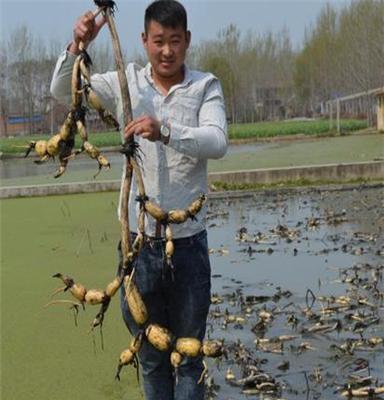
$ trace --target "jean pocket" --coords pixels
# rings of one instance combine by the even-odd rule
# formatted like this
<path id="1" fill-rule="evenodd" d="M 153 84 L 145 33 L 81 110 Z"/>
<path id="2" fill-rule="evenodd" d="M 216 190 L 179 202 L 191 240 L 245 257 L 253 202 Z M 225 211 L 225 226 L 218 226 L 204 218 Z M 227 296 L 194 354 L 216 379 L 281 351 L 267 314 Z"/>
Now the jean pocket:
<path id="1" fill-rule="evenodd" d="M 174 258 L 176 279 L 181 283 L 190 286 L 200 286 L 204 284 L 210 283 L 211 268 L 209 258 L 206 235 L 202 235 L 204 236 L 194 241 L 191 244 L 178 247 L 176 245 Z"/>

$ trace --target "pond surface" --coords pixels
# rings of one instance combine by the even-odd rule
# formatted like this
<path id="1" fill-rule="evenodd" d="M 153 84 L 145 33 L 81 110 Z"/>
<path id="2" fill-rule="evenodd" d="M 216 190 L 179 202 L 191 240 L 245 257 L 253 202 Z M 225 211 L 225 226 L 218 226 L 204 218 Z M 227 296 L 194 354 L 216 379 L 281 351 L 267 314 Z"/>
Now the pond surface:
<path id="1" fill-rule="evenodd" d="M 383 194 L 381 188 L 349 191 L 304 193 L 300 196 L 287 194 L 255 195 L 244 200 L 211 201 L 209 217 L 209 243 L 211 250 L 213 304 L 211 310 L 208 332 L 211 338 L 224 339 L 228 357 L 217 361 L 208 358 L 209 369 L 209 399 L 232 400 L 249 398 L 272 399 L 339 399 L 344 388 L 349 382 L 351 390 L 368 390 L 358 388 L 384 386 L 384 362 L 383 341 L 384 334 L 383 279 L 383 234 L 384 218 L 382 206 Z M 231 379 L 224 378 L 229 371 L 233 374 Z"/>
<path id="2" fill-rule="evenodd" d="M 37 164 L 32 161 L 37 160 L 37 157 L 16 158 L 0 160 L 0 180 L 48 175 L 50 178 L 58 167 L 58 163 L 52 161 L 52 160 L 42 164 Z M 71 160 L 68 170 L 70 172 L 85 170 L 92 170 L 95 174 L 97 171 L 97 162 L 83 155 Z M 122 156 L 118 154 L 112 154 L 110 153 L 108 157 L 113 170 L 122 165 Z M 121 166 L 118 170 L 121 171 Z"/>
<path id="3" fill-rule="evenodd" d="M 52 160 L 42 164 L 37 164 L 32 161 L 37 160 L 36 156 L 30 156 L 27 158 L 16 158 L 0 160 L 0 178 L 2 185 L 7 186 L 7 180 L 14 180 L 21 177 L 24 182 L 26 177 L 47 177 L 48 180 L 52 181 L 52 176 L 58 167 L 58 163 L 53 162 Z M 83 171 L 86 178 L 90 180 L 97 171 L 97 162 L 84 155 L 81 155 L 70 161 L 65 175 L 59 180 L 61 181 L 68 176 L 70 180 L 71 174 L 75 177 L 78 172 Z M 123 163 L 123 156 L 116 152 L 108 152 L 106 155 L 111 164 L 111 170 L 106 173 L 103 170 L 100 176 L 106 179 L 120 179 Z M 273 146 L 272 144 L 260 143 L 253 143 L 245 145 L 230 145 L 228 151 L 228 155 L 255 152 Z"/>
<path id="4" fill-rule="evenodd" d="M 334 400 L 343 398 L 338 388 L 358 378 L 366 386 L 381 386 L 384 380 L 383 323 L 383 190 L 377 189 L 331 192 L 305 191 L 289 195 L 274 191 L 265 194 L 260 192 L 246 198 L 209 200 L 208 229 L 211 254 L 213 303 L 211 307 L 207 333 L 211 338 L 224 339 L 228 358 L 206 359 L 208 366 L 208 399 L 220 400 L 271 399 L 299 400 L 310 399 Z M 90 306 L 80 312 L 75 327 L 72 310 L 65 305 L 44 309 L 58 283 L 51 275 L 58 272 L 66 273 L 89 288 L 102 288 L 114 276 L 116 269 L 116 245 L 120 237 L 120 228 L 116 216 L 118 192 L 2 200 L 1 307 L 2 393 L 4 399 L 31 400 L 54 399 L 143 400 L 134 368 L 125 368 L 120 384 L 114 380 L 118 356 L 131 340 L 122 320 L 117 297 L 110 306 L 103 329 L 105 350 L 101 351 L 99 332 L 89 335 L 89 326 L 99 308 Z M 283 335 L 291 340 L 262 341 Z M 72 299 L 68 293 L 60 293 L 56 299 Z M 234 378 L 229 382 L 225 378 L 229 367 Z"/>

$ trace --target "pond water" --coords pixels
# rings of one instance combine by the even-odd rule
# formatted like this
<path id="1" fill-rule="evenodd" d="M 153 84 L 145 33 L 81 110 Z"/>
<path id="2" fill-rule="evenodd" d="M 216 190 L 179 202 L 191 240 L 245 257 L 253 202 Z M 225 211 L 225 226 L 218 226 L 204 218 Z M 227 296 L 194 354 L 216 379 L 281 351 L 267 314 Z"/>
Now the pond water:
<path id="1" fill-rule="evenodd" d="M 58 164 L 52 161 L 41 164 L 37 164 L 32 161 L 37 159 L 33 157 L 27 158 L 16 158 L 0 160 L 0 179 L 2 180 L 28 177 L 41 176 L 48 175 L 50 178 L 58 167 Z M 84 170 L 88 171 L 92 170 L 94 174 L 97 170 L 97 163 L 93 160 L 82 155 L 70 161 L 70 172 L 74 172 Z M 112 169 L 117 169 L 121 172 L 122 156 L 116 153 L 108 156 Z"/>
<path id="2" fill-rule="evenodd" d="M 34 177 L 38 176 L 51 178 L 58 166 L 58 164 L 52 161 L 41 164 L 34 163 L 33 160 L 37 159 L 34 155 L 27 158 L 16 158 L 0 160 L 0 179 L 3 185 L 7 185 L 6 180 L 13 180 L 19 178 Z M 68 175 L 70 180 L 71 173 L 75 176 L 78 172 L 83 171 L 88 178 L 97 172 L 97 165 L 96 161 L 91 159 L 85 155 L 81 155 L 76 158 L 71 160 L 67 171 L 64 177 Z M 116 152 L 109 152 L 106 154 L 111 164 L 111 169 L 108 173 L 107 179 L 120 179 L 123 162 L 123 156 Z M 228 155 L 250 152 L 255 152 L 274 145 L 265 143 L 253 143 L 245 145 L 230 145 L 228 151 Z"/>
<path id="3" fill-rule="evenodd" d="M 292 400 L 315 399 L 334 400 L 342 398 L 338 388 L 359 379 L 367 386 L 382 386 L 384 378 L 384 349 L 380 339 L 384 338 L 383 280 L 383 188 L 342 191 L 312 191 L 304 189 L 300 192 L 283 193 L 279 191 L 258 192 L 243 198 L 211 199 L 208 203 L 208 234 L 211 253 L 213 303 L 210 310 L 207 334 L 210 338 L 224 339 L 227 358 L 206 359 L 208 366 L 208 400 L 281 399 Z M 90 287 L 103 287 L 112 277 L 116 268 L 116 244 L 120 236 L 120 228 L 116 216 L 117 192 L 2 200 L 2 314 L 3 398 L 23 400 L 51 399 L 60 400 L 71 398 L 102 400 L 142 400 L 134 369 L 125 368 L 120 384 L 114 380 L 118 355 L 127 346 L 130 339 L 121 319 L 118 297 L 110 306 L 104 328 L 105 351 L 101 351 L 99 334 L 89 335 L 89 326 L 99 308 L 89 307 L 79 313 L 77 326 L 67 305 L 43 309 L 53 290 L 60 284 L 51 276 L 59 271 Z M 262 341 L 283 335 L 291 340 Z M 72 299 L 68 293 L 60 293 L 56 299 Z M 229 381 L 225 379 L 229 367 L 235 377 Z"/>
<path id="4" fill-rule="evenodd" d="M 359 386 L 384 386 L 384 356 L 382 340 L 384 336 L 383 275 L 384 271 L 383 256 L 384 252 L 382 231 L 384 226 L 384 218 L 382 206 L 383 194 L 381 189 L 359 190 L 331 192 L 303 192 L 300 196 L 289 194 L 256 195 L 241 200 L 211 201 L 209 216 L 209 244 L 211 251 L 213 303 L 211 309 L 208 332 L 212 338 L 223 339 L 229 354 L 218 361 L 209 360 L 209 399 L 232 400 L 248 398 L 273 399 L 341 399 L 342 387 L 350 383 L 351 390 L 358 390 Z M 294 337 L 277 340 L 262 341 L 287 334 Z M 231 380 L 225 379 L 229 367 L 233 375 Z M 258 382 L 254 376 L 259 374 Z"/>

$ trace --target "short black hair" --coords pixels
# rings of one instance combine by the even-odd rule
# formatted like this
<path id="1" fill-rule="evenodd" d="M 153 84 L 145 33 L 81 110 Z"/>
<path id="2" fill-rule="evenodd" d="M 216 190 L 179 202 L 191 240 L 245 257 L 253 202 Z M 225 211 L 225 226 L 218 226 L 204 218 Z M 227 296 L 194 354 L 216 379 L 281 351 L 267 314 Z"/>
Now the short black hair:
<path id="1" fill-rule="evenodd" d="M 149 25 L 152 20 L 166 27 L 174 28 L 181 27 L 187 32 L 187 14 L 185 9 L 182 4 L 175 0 L 156 0 L 147 7 L 145 14 L 145 19 L 144 24 L 145 32 L 148 32 Z"/>

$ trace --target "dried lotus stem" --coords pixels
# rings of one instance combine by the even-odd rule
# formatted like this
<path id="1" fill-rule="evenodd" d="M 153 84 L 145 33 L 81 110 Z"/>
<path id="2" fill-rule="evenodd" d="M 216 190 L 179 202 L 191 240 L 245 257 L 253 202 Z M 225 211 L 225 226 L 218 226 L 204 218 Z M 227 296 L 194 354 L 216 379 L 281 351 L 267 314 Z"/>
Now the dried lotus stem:
<path id="1" fill-rule="evenodd" d="M 144 244 L 145 238 L 145 212 L 143 207 L 141 205 L 141 208 L 139 212 L 138 221 L 137 235 L 132 245 L 132 250 L 130 254 L 130 261 L 134 261 L 132 260 L 138 255 L 142 248 Z"/>
<path id="2" fill-rule="evenodd" d="M 185 337 L 187 338 L 181 338 L 177 339 L 176 344 L 176 351 L 182 355 L 185 356 L 191 357 L 195 357 L 199 355 L 201 350 L 202 343 L 197 338 L 189 337 L 191 338 Z"/>
<path id="3" fill-rule="evenodd" d="M 109 111 L 105 110 L 101 102 L 101 101 L 97 95 L 94 90 L 93 91 L 89 85 L 85 89 L 85 95 L 87 102 L 91 107 L 97 111 L 100 117 L 107 125 L 119 130 L 119 124 L 117 121 Z"/>
<path id="4" fill-rule="evenodd" d="M 189 215 L 189 213 L 185 210 L 170 210 L 168 213 L 168 222 L 170 223 L 179 224 L 183 223 L 188 219 Z"/>
<path id="5" fill-rule="evenodd" d="M 127 303 L 129 309 L 135 321 L 139 326 L 143 325 L 147 322 L 148 318 L 148 314 L 147 309 L 143 300 L 136 285 L 133 281 L 131 276 L 125 276 L 124 280 L 125 292 L 125 296 Z"/>
<path id="6" fill-rule="evenodd" d="M 72 94 L 72 109 L 76 109 L 81 105 L 82 99 L 82 94 L 80 91 L 80 83 L 81 79 L 80 74 L 80 62 L 81 58 L 79 55 L 75 60 L 73 67 L 72 74 L 72 80 L 71 84 Z"/>
<path id="7" fill-rule="evenodd" d="M 182 360 L 183 360 L 183 356 L 175 350 L 174 349 L 171 353 L 170 358 L 171 365 L 172 365 L 175 371 L 175 383 L 177 386 L 178 382 L 178 369 L 181 364 Z"/>
<path id="8" fill-rule="evenodd" d="M 136 160 L 133 158 L 131 161 L 132 166 L 135 174 L 135 178 L 138 188 L 140 197 L 144 199 L 146 195 L 143 181 L 141 172 L 138 164 Z"/>
<path id="9" fill-rule="evenodd" d="M 142 345 L 143 337 L 144 333 L 143 331 L 139 331 L 134 338 L 132 338 L 129 348 L 133 353 L 135 353 L 139 352 Z"/>
<path id="10" fill-rule="evenodd" d="M 132 245 L 132 256 L 135 257 L 138 255 L 144 243 L 144 235 L 140 232 L 139 232 L 136 237 Z"/>
<path id="11" fill-rule="evenodd" d="M 54 178 L 58 178 L 65 172 L 70 154 L 69 152 L 63 155 L 60 155 L 60 165 L 58 169 L 56 171 L 54 175 Z"/>
<path id="12" fill-rule="evenodd" d="M 101 153 L 99 149 L 88 141 L 84 141 L 83 146 L 82 146 L 84 150 L 92 159 L 96 159 L 98 162 L 99 166 L 99 170 L 97 174 L 93 177 L 96 177 L 103 167 L 108 169 L 110 168 L 110 164 L 107 158 L 103 155 Z"/>
<path id="13" fill-rule="evenodd" d="M 189 218 L 194 219 L 196 214 L 200 211 L 206 200 L 206 195 L 200 195 L 198 199 L 194 200 L 191 204 L 186 210 L 178 209 L 171 210 L 167 212 L 163 210 L 160 206 L 155 203 L 148 200 L 144 201 L 144 206 L 146 210 L 153 218 L 162 223 L 169 223 L 180 224 L 185 222 Z"/>
<path id="14" fill-rule="evenodd" d="M 47 152 L 47 141 L 45 140 L 41 140 L 37 141 L 31 141 L 27 147 L 27 149 L 24 157 L 27 157 L 33 148 L 37 155 L 41 157 L 41 158 L 45 156 Z"/>
<path id="15" fill-rule="evenodd" d="M 173 350 L 170 357 L 170 361 L 172 366 L 176 369 L 179 367 L 183 359 L 183 357 L 178 351 L 174 350 Z"/>
<path id="16" fill-rule="evenodd" d="M 128 206 L 130 189 L 131 185 L 132 175 L 132 168 L 127 159 L 126 164 L 125 174 L 122 186 L 121 198 L 120 203 L 120 212 L 121 234 L 121 245 L 123 260 L 123 268 L 129 271 L 131 267 L 131 263 L 129 259 L 129 254 L 131 251 L 131 244 L 129 224 L 129 217 Z"/>
<path id="17" fill-rule="evenodd" d="M 60 273 L 56 273 L 58 274 L 53 275 L 53 277 L 61 279 L 65 285 L 65 287 L 64 291 L 69 290 L 74 297 L 81 302 L 84 302 L 87 291 L 85 287 L 81 284 L 75 283 L 73 279 L 67 276 Z"/>
<path id="18" fill-rule="evenodd" d="M 72 132 L 74 124 L 74 121 L 72 112 L 69 112 L 63 124 L 60 129 L 59 133 L 60 137 L 62 140 L 66 140 L 73 136 Z"/>
<path id="19" fill-rule="evenodd" d="M 208 373 L 208 369 L 207 365 L 204 360 L 203 363 L 203 370 L 198 381 L 197 380 L 197 384 L 201 384 L 203 383 L 205 378 L 206 378 Z"/>
<path id="20" fill-rule="evenodd" d="M 85 125 L 85 121 L 81 119 L 78 119 L 76 122 L 76 126 L 79 134 L 83 141 L 84 142 L 88 140 L 88 135 L 87 130 Z"/>
<path id="21" fill-rule="evenodd" d="M 379 395 L 384 393 L 384 386 L 380 386 L 382 387 L 366 387 L 355 389 L 348 389 L 342 392 L 341 395 L 345 397 L 366 397 L 373 398 L 373 396 Z"/>
<path id="22" fill-rule="evenodd" d="M 40 158 L 39 160 L 33 161 L 37 164 L 41 164 L 58 155 L 60 155 L 61 162 L 66 155 L 70 153 L 74 143 L 72 136 L 66 140 L 62 140 L 61 135 L 59 134 L 55 134 L 48 140 L 31 141 L 27 147 L 25 157 L 27 157 L 32 149 L 33 149 Z"/>
<path id="23" fill-rule="evenodd" d="M 190 206 L 187 209 L 188 215 L 189 213 L 190 218 L 194 218 L 197 213 L 201 210 L 207 199 L 207 196 L 203 194 L 199 196 L 199 198 L 192 202 Z"/>
<path id="24" fill-rule="evenodd" d="M 138 368 L 138 362 L 136 354 L 138 353 L 141 347 L 143 338 L 143 332 L 139 331 L 132 339 L 128 349 L 126 349 L 120 354 L 119 361 L 117 371 L 114 379 L 120 380 L 120 374 L 122 367 L 128 365 L 132 363 L 137 370 Z"/>
<path id="25" fill-rule="evenodd" d="M 58 155 L 60 161 L 60 165 L 53 177 L 57 178 L 65 172 L 69 159 L 77 153 L 72 154 L 72 150 L 74 146 L 75 126 L 75 120 L 80 119 L 84 126 L 84 117 L 80 115 L 85 111 L 81 108 L 83 93 L 81 78 L 83 76 L 86 83 L 85 88 L 89 85 L 90 78 L 89 65 L 91 61 L 85 50 L 84 43 L 80 41 L 79 46 L 80 53 L 76 58 L 73 66 L 71 80 L 71 110 L 68 114 L 59 132 L 47 141 L 30 142 L 25 155 L 26 157 L 33 148 L 40 158 L 36 163 L 40 164 Z M 85 127 L 78 123 L 76 124 L 84 142 L 86 135 Z M 104 5 L 93 12 L 95 18 L 105 7 Z"/>
<path id="26" fill-rule="evenodd" d="M 218 340 L 204 340 L 202 344 L 202 346 L 201 350 L 204 356 L 215 358 L 221 356 L 223 353 L 223 342 Z"/>
<path id="27" fill-rule="evenodd" d="M 94 305 L 101 304 L 106 300 L 106 294 L 103 290 L 99 289 L 91 289 L 87 291 L 85 297 L 85 302 L 88 304 Z"/>
<path id="28" fill-rule="evenodd" d="M 92 88 L 88 86 L 85 90 L 85 94 L 88 104 L 97 111 L 100 112 L 100 111 L 103 107 L 101 101 L 95 92 Z"/>
<path id="29" fill-rule="evenodd" d="M 78 57 L 79 59 L 79 66 L 81 73 L 89 85 L 90 81 L 90 75 L 89 66 L 91 63 L 91 61 L 85 49 L 84 41 L 83 43 L 82 40 L 79 44 L 79 49 L 80 53 Z M 99 6 L 97 9 L 92 12 L 94 18 L 96 18 L 104 9 L 105 8 Z"/>
<path id="30" fill-rule="evenodd" d="M 111 282 L 107 285 L 105 292 L 108 297 L 113 297 L 117 291 L 120 287 L 123 281 L 123 277 L 121 275 L 119 276 L 118 276 Z"/>
<path id="31" fill-rule="evenodd" d="M 167 216 L 168 216 L 167 212 L 163 210 L 160 206 L 155 203 L 148 200 L 147 199 L 144 203 L 144 207 L 146 211 L 150 215 L 155 219 L 160 222 L 164 222 L 167 221 Z"/>
<path id="32" fill-rule="evenodd" d="M 47 141 L 47 148 L 46 150 L 49 156 L 53 157 L 59 154 L 60 149 L 59 147 L 61 140 L 61 138 L 59 134 L 57 134 L 53 136 Z"/>
<path id="33" fill-rule="evenodd" d="M 93 331 L 95 327 L 99 326 L 100 327 L 101 341 L 102 348 L 104 347 L 103 344 L 102 325 L 103 325 L 104 317 L 105 314 L 108 309 L 110 302 L 110 297 L 106 295 L 105 296 L 101 304 L 100 310 L 94 319 L 91 324 L 91 331 Z"/>
<path id="34" fill-rule="evenodd" d="M 165 230 L 165 239 L 166 237 L 165 251 L 167 262 L 167 264 L 172 266 L 172 257 L 174 253 L 174 249 L 173 236 L 171 228 L 169 224 L 167 224 Z"/>
<path id="35" fill-rule="evenodd" d="M 137 360 L 134 353 L 129 349 L 125 349 L 120 355 L 116 375 L 115 373 L 115 378 L 116 380 L 120 380 L 120 376 L 121 370 L 124 366 L 128 365 L 133 364 L 136 369 L 138 367 Z"/>
<path id="36" fill-rule="evenodd" d="M 130 97 L 127 79 L 125 74 L 125 70 L 123 60 L 120 44 L 116 28 L 110 7 L 106 7 L 103 11 L 105 17 L 111 34 L 113 47 L 114 48 L 115 58 L 118 76 L 121 91 L 123 110 L 124 127 L 132 120 L 132 110 Z"/>
<path id="37" fill-rule="evenodd" d="M 105 291 L 98 289 L 92 289 L 88 290 L 82 285 L 74 282 L 72 278 L 60 273 L 58 273 L 53 276 L 62 280 L 65 285 L 63 288 L 56 289 L 52 295 L 69 290 L 71 294 L 81 303 L 77 303 L 66 300 L 58 300 L 48 303 L 46 306 L 60 302 L 68 302 L 76 306 L 87 304 L 93 305 L 102 304 L 99 312 L 96 316 L 91 325 L 91 330 L 98 326 L 101 328 L 104 319 L 104 315 L 107 310 L 108 309 L 111 297 L 115 294 L 121 285 L 123 278 L 121 277 L 116 277 L 107 287 Z"/>
<path id="38" fill-rule="evenodd" d="M 84 56 L 81 56 L 79 63 L 79 67 L 81 75 L 82 75 L 85 80 L 87 85 L 91 84 L 90 83 L 90 73 L 89 68 L 87 64 L 87 62 Z"/>
<path id="39" fill-rule="evenodd" d="M 167 329 L 157 324 L 150 324 L 146 329 L 145 333 L 148 341 L 157 349 L 160 351 L 167 351 L 171 346 L 173 339 L 171 332 Z"/>
<path id="40" fill-rule="evenodd" d="M 142 234 L 144 237 L 145 233 L 145 212 L 144 207 L 141 207 L 138 218 L 138 232 Z"/>
<path id="41" fill-rule="evenodd" d="M 111 35 L 115 58 L 117 71 L 121 92 L 123 112 L 123 123 L 125 127 L 132 119 L 132 110 L 128 84 L 124 66 L 120 43 L 114 21 L 112 16 L 114 3 L 112 2 L 103 2 L 99 0 L 95 2 L 102 10 L 107 22 Z M 121 228 L 122 232 L 122 240 L 121 238 L 123 261 L 123 268 L 126 269 L 131 268 L 129 255 L 131 252 L 131 247 L 129 227 L 128 207 L 129 197 L 132 179 L 132 157 L 126 156 L 126 162 L 124 178 L 122 188 L 120 215 Z"/>
<path id="42" fill-rule="evenodd" d="M 126 76 L 120 44 L 115 24 L 112 15 L 113 11 L 112 10 L 113 3 L 110 3 L 110 6 L 103 8 L 103 13 L 107 21 L 111 36 L 114 50 L 117 71 L 121 92 L 123 112 L 123 123 L 125 127 L 132 119 L 132 110 L 128 84 Z M 129 227 L 128 206 L 129 196 L 132 180 L 132 169 L 136 166 L 133 157 L 127 155 L 126 160 L 125 175 L 122 190 L 120 216 L 120 220 L 122 227 L 122 242 L 123 268 L 127 269 L 130 268 L 131 261 L 129 255 L 131 252 L 131 247 Z M 139 187 L 140 193 L 144 193 L 144 186 L 142 183 L 140 168 L 136 168 L 136 180 Z"/>

